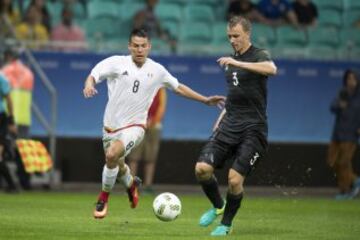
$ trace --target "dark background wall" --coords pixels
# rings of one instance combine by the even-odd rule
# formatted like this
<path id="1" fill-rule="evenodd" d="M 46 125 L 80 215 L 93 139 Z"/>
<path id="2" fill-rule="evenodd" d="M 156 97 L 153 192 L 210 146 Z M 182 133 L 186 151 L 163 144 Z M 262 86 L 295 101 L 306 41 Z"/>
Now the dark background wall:
<path id="1" fill-rule="evenodd" d="M 271 143 L 269 149 L 268 157 L 258 164 L 256 171 L 247 179 L 247 184 L 252 185 L 275 186 L 273 185 L 288 186 L 335 186 L 335 179 L 332 173 L 326 164 L 326 160 L 327 144 L 295 144 Z M 58 140 L 58 150 L 57 152 L 58 168 L 62 170 L 62 177 L 64 182 L 100 182 L 104 160 L 101 139 L 79 138 L 62 138 Z M 162 142 L 156 171 L 155 184 L 195 184 L 196 182 L 194 175 L 194 165 L 200 150 L 205 141 L 173 141 L 167 140 Z M 218 171 L 217 176 L 221 184 L 226 184 L 226 171 Z M 359 152 L 355 157 L 355 168 L 359 174 L 360 170 Z"/>

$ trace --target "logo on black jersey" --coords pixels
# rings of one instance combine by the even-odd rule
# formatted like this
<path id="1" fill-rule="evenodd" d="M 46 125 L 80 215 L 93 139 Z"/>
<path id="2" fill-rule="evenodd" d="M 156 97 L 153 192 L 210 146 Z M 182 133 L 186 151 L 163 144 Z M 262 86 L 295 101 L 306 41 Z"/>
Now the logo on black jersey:
<path id="1" fill-rule="evenodd" d="M 125 71 L 121 74 L 124 76 L 126 75 L 127 77 L 129 75 L 127 71 Z"/>
<path id="2" fill-rule="evenodd" d="M 253 157 L 253 158 L 250 159 L 250 164 L 252 167 L 260 156 L 258 152 L 256 152 Z"/>

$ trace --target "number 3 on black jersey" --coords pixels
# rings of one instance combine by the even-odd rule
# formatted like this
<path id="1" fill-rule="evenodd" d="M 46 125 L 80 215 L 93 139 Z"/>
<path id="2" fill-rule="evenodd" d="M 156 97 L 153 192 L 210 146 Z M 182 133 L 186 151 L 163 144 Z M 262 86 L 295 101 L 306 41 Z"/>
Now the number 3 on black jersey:
<path id="1" fill-rule="evenodd" d="M 137 93 L 139 89 L 140 84 L 139 80 L 135 80 L 134 83 L 132 90 L 134 93 Z"/>
<path id="2" fill-rule="evenodd" d="M 233 85 L 235 86 L 238 86 L 239 82 L 237 76 L 237 72 L 232 72 L 233 78 L 232 77 L 233 81 Z"/>

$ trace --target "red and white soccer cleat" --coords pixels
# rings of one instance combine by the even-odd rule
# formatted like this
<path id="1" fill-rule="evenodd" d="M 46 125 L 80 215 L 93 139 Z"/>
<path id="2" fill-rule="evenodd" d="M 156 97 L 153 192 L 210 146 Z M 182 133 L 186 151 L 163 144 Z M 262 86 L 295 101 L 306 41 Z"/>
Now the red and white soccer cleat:
<path id="1" fill-rule="evenodd" d="M 134 176 L 133 181 L 131 185 L 127 190 L 129 200 L 131 209 L 132 208 L 136 208 L 138 204 L 139 198 L 139 189 L 138 189 L 142 182 L 140 178 L 136 176 Z"/>
<path id="2" fill-rule="evenodd" d="M 98 200 L 98 203 L 97 201 L 95 209 L 93 213 L 94 218 L 98 219 L 102 219 L 103 218 L 107 215 L 108 203 L 102 200 Z"/>

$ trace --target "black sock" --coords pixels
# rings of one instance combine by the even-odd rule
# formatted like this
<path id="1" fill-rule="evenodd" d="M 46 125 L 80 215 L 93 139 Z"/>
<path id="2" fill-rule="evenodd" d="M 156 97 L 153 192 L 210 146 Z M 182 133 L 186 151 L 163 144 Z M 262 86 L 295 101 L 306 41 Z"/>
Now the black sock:
<path id="1" fill-rule="evenodd" d="M 226 204 L 224 214 L 222 219 L 221 224 L 228 226 L 231 226 L 232 224 L 233 219 L 241 205 L 241 202 L 243 198 L 243 193 L 238 194 L 240 195 L 235 195 L 228 193 L 227 192 Z"/>
<path id="2" fill-rule="evenodd" d="M 13 180 L 11 175 L 9 171 L 9 169 L 4 161 L 0 161 L 0 176 L 2 175 L 7 183 L 8 185 L 8 189 L 16 189 L 16 187 Z"/>
<path id="3" fill-rule="evenodd" d="M 217 181 L 215 177 L 214 176 L 209 179 L 210 180 L 201 181 L 199 182 L 201 185 L 204 192 L 215 208 L 222 208 L 224 203 L 223 204 L 223 200 L 221 197 Z"/>

